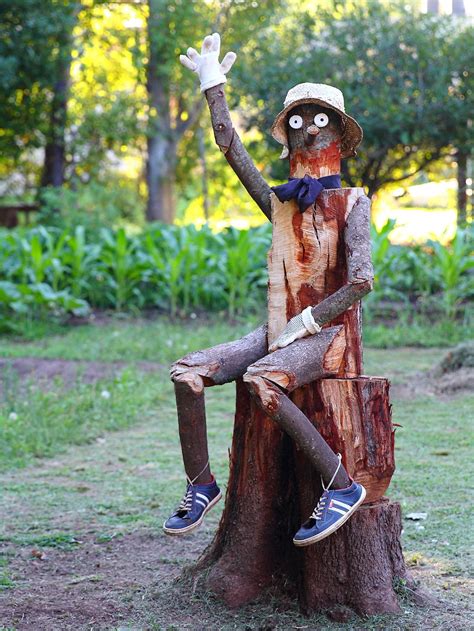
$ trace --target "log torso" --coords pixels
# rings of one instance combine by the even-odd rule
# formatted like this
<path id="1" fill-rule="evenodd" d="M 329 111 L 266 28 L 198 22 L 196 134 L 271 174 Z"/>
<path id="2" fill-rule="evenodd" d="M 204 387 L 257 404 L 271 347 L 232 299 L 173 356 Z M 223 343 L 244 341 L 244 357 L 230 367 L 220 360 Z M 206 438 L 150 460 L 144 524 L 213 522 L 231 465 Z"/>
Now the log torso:
<path id="1" fill-rule="evenodd" d="M 295 201 L 281 202 L 273 194 L 272 199 L 272 218 L 273 230 L 272 245 L 268 257 L 269 284 L 268 289 L 268 301 L 269 345 L 273 342 L 283 330 L 288 320 L 308 306 L 314 306 L 343 286 L 347 280 L 345 255 L 344 228 L 347 217 L 358 197 L 364 194 L 363 188 L 345 188 L 323 190 L 314 206 L 301 213 Z M 339 377 L 357 377 L 362 370 L 360 306 L 359 302 L 325 326 L 344 324 L 346 337 L 346 349 Z"/>

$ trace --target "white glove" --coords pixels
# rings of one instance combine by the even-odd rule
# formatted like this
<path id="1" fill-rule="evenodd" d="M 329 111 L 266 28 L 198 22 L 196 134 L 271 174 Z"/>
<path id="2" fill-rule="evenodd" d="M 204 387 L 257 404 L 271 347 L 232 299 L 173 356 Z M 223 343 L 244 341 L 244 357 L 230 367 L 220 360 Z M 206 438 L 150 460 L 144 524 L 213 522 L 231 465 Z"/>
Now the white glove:
<path id="1" fill-rule="evenodd" d="M 312 308 L 310 305 L 299 314 L 290 319 L 285 328 L 278 338 L 272 344 L 269 349 L 271 351 L 288 346 L 288 345 L 296 340 L 321 331 L 320 325 L 315 322 L 312 313 Z"/>
<path id="2" fill-rule="evenodd" d="M 200 90 L 203 92 L 212 87 L 226 82 L 226 74 L 231 68 L 236 58 L 235 52 L 228 52 L 221 63 L 219 63 L 220 41 L 220 36 L 217 32 L 212 35 L 206 36 L 203 42 L 200 55 L 194 48 L 188 48 L 187 55 L 180 55 L 180 60 L 182 65 L 197 73 L 200 80 Z"/>

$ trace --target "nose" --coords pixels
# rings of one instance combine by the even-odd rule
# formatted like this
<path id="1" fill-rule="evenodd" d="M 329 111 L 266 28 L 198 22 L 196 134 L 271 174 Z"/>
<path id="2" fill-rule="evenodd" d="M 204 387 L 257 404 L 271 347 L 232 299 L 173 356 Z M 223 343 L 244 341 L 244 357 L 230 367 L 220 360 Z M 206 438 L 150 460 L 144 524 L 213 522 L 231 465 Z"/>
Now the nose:
<path id="1" fill-rule="evenodd" d="M 315 141 L 317 136 L 320 132 L 319 128 L 315 125 L 311 125 L 306 129 L 305 138 L 304 138 L 306 146 L 311 146 Z"/>

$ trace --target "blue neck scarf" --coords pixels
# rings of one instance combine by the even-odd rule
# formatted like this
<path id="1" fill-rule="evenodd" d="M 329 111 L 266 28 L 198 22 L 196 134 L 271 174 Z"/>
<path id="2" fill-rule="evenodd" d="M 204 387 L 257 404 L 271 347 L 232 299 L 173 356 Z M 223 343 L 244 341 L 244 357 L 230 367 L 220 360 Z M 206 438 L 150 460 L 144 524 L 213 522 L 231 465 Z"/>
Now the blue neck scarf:
<path id="1" fill-rule="evenodd" d="M 299 209 L 302 214 L 308 207 L 313 205 L 323 189 L 337 188 L 341 188 L 341 179 L 339 174 L 322 177 L 318 179 L 310 176 L 306 174 L 303 178 L 289 178 L 288 183 L 273 187 L 272 188 L 278 199 L 282 202 L 295 198 L 298 204 Z"/>

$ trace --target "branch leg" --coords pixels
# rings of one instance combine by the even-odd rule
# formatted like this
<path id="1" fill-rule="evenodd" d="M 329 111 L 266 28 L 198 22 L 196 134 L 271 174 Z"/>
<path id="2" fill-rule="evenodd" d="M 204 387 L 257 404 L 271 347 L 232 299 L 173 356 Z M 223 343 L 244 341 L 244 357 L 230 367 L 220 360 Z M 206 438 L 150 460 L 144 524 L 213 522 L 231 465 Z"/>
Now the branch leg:
<path id="1" fill-rule="evenodd" d="M 171 377 L 174 383 L 176 399 L 180 439 L 184 465 L 188 478 L 198 484 L 205 484 L 211 481 L 207 436 L 204 387 L 230 382 L 243 375 L 248 366 L 267 353 L 267 327 L 263 326 L 241 339 L 190 354 L 175 362 L 171 369 Z"/>
<path id="2" fill-rule="evenodd" d="M 249 367 L 244 379 L 257 402 L 267 415 L 279 424 L 293 439 L 323 478 L 326 484 L 330 481 L 339 464 L 338 458 L 311 422 L 283 391 L 282 387 L 289 391 L 318 379 L 336 375 L 343 357 L 345 345 L 344 329 L 340 326 L 326 328 L 320 333 L 302 340 L 298 340 L 286 348 L 280 349 Z M 333 488 L 346 488 L 352 483 L 342 464 L 333 483 Z"/>
<path id="3" fill-rule="evenodd" d="M 212 478 L 209 464 L 204 393 L 204 384 L 202 378 L 198 374 L 186 373 L 181 375 L 174 381 L 180 440 L 184 466 L 188 478 L 196 484 L 205 484 L 211 482 Z"/>

